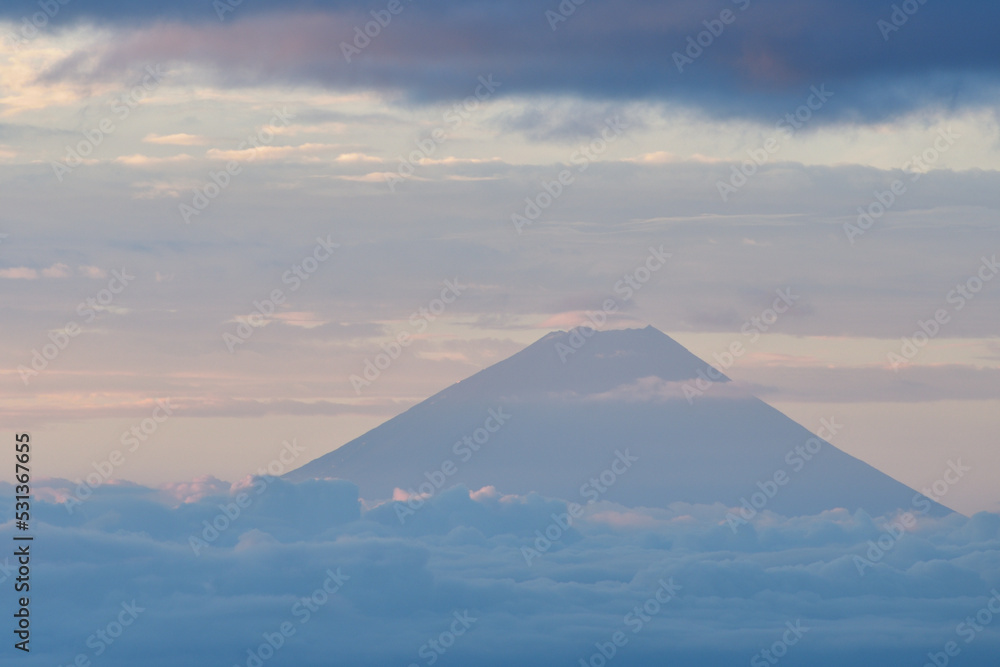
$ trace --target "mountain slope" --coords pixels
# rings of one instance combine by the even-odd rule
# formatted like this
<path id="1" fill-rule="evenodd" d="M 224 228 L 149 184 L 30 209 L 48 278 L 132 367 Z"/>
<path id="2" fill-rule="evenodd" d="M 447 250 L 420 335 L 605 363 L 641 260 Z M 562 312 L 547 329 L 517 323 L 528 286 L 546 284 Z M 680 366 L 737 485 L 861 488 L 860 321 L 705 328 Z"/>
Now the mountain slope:
<path id="1" fill-rule="evenodd" d="M 833 508 L 863 509 L 874 515 L 913 506 L 915 491 L 829 444 L 758 399 L 735 392 L 727 378 L 661 332 L 651 327 L 639 330 L 553 332 L 512 356 L 442 391 L 360 437 L 286 475 L 293 480 L 335 476 L 357 482 L 365 499 L 387 499 L 396 487 L 411 491 L 435 490 L 461 483 L 473 489 L 493 484 L 503 493 L 531 493 L 578 501 L 598 497 L 631 506 L 663 507 L 674 501 L 739 505 L 743 498 L 765 503 L 766 508 L 787 515 L 810 514 Z M 704 393 L 686 398 L 683 387 L 693 387 L 700 376 Z M 939 515 L 950 511 L 934 503 L 929 511 Z"/>

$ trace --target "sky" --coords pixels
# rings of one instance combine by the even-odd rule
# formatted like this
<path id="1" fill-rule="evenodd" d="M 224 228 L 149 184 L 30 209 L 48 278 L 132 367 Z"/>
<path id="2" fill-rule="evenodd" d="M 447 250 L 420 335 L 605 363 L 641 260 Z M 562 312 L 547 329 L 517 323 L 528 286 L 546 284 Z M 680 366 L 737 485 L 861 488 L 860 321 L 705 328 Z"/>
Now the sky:
<path id="1" fill-rule="evenodd" d="M 232 482 L 264 469 L 293 438 L 305 449 L 302 462 L 320 456 L 433 394 L 556 330 L 586 324 L 608 328 L 656 326 L 806 427 L 832 415 L 846 425 L 836 445 L 916 488 L 932 482 L 957 458 L 973 470 L 948 499 L 963 514 L 1000 510 L 997 487 L 1000 368 L 997 207 L 1000 202 L 997 43 L 992 33 L 1000 8 L 972 1 L 891 3 L 808 1 L 561 3 L 410 2 L 25 2 L 0 5 L 0 374 L 0 422 L 43 443 L 34 461 L 45 477 L 82 480 L 135 438 L 140 444 L 111 477 L 157 487 L 209 475 Z M 630 297 L 599 323 L 604 301 L 628 288 Z M 653 250 L 671 255 L 657 272 L 641 270 Z M 770 310 L 783 293 L 791 304 L 780 316 Z M 736 359 L 724 356 L 735 340 L 747 350 Z M 382 354 L 393 356 L 385 368 L 365 369 Z"/>

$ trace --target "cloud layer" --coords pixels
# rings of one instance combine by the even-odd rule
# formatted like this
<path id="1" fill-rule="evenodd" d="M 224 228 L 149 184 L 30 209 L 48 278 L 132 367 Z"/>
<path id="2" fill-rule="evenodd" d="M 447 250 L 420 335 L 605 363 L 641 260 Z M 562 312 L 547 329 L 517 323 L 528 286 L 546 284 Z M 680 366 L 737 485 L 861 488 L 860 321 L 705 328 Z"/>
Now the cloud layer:
<path id="1" fill-rule="evenodd" d="M 944 4 L 914 0 L 897 5 L 865 2 L 736 0 L 708 5 L 692 0 L 664 2 L 632 0 L 622 3 L 447 2 L 428 5 L 404 0 L 379 6 L 364 2 L 220 2 L 221 12 L 206 2 L 162 3 L 68 3 L 51 18 L 52 27 L 90 21 L 113 28 L 116 36 L 96 51 L 88 48 L 71 55 L 46 75 L 51 78 L 86 79 L 116 77 L 140 62 L 184 62 L 210 66 L 222 82 L 235 85 L 298 81 L 343 88 L 380 88 L 420 99 L 467 97 L 479 76 L 494 75 L 504 83 L 500 94 L 567 94 L 599 99 L 659 99 L 692 105 L 718 116 L 770 117 L 802 102 L 811 86 L 829 85 L 838 94 L 824 120 L 880 120 L 925 107 L 952 109 L 993 105 L 998 92 L 995 66 L 1000 50 L 990 28 L 1000 20 L 999 8 L 972 0 Z M 38 11 L 34 2 L 5 3 L 2 15 L 15 22 Z"/>
<path id="2" fill-rule="evenodd" d="M 322 665 L 335 654 L 339 663 L 357 665 L 555 665 L 574 665 L 607 648 L 618 631 L 627 639 L 617 647 L 613 664 L 744 665 L 763 650 L 788 651 L 788 664 L 841 665 L 919 664 L 950 641 L 958 642 L 965 666 L 990 665 L 1000 645 L 996 620 L 985 624 L 989 600 L 1000 583 L 1000 515 L 918 517 L 902 531 L 903 517 L 872 518 L 835 509 L 816 516 L 785 518 L 767 512 L 732 531 L 725 506 L 676 505 L 660 511 L 593 503 L 568 528 L 559 523 L 568 504 L 535 496 L 505 496 L 490 487 L 471 494 L 460 486 L 432 498 L 401 523 L 396 502 L 364 509 L 353 485 L 342 480 L 293 484 L 273 478 L 250 478 L 229 488 L 212 480 L 168 490 L 106 485 L 68 512 L 64 504 L 36 501 L 38 576 L 33 580 L 37 657 L 53 664 L 70 664 L 79 653 L 103 665 L 252 665 L 255 652 L 267 664 Z M 266 649 L 283 624 L 290 624 L 277 652 Z M 39 493 L 65 493 L 66 483 L 51 479 Z M 961 624 L 980 613 L 981 632 Z"/>

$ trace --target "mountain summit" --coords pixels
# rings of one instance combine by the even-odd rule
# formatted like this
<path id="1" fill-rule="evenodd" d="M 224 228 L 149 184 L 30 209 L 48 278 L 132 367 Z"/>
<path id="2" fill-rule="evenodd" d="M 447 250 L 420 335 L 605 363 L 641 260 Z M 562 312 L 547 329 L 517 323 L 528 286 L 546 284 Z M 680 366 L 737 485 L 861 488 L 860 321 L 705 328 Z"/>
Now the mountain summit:
<path id="1" fill-rule="evenodd" d="M 736 506 L 746 501 L 786 515 L 812 514 L 834 508 L 863 509 L 874 516 L 904 508 L 940 514 L 950 511 L 919 496 L 917 492 L 823 440 L 757 398 L 735 391 L 728 378 L 656 328 L 640 329 L 601 331 L 581 328 L 550 333 L 518 353 L 442 391 L 356 439 L 286 475 L 293 480 L 330 477 L 347 479 L 359 485 L 362 497 L 371 500 L 391 498 L 396 487 L 411 492 L 463 484 L 474 489 L 493 484 L 501 493 L 535 493 L 575 501 L 600 498 L 630 506 L 663 507 L 675 501 Z M 839 427 L 830 419 L 819 432 L 832 439 Z"/>

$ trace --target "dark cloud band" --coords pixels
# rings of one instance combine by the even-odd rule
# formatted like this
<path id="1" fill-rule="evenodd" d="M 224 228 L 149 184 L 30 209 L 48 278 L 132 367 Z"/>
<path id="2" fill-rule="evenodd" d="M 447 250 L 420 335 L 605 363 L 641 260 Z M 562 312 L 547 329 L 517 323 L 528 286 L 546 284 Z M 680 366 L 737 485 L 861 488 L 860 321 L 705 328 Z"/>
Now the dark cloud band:
<path id="1" fill-rule="evenodd" d="M 657 99 L 698 106 L 717 116 L 771 117 L 795 107 L 812 86 L 825 84 L 838 93 L 821 120 L 881 120 L 930 105 L 947 109 L 984 105 L 996 100 L 999 45 L 989 30 L 1000 18 L 1000 6 L 964 0 L 949 4 L 912 0 L 896 3 L 731 0 L 708 5 L 690 0 L 657 3 L 641 0 L 610 4 L 583 2 L 514 3 L 456 2 L 425 4 L 404 0 L 365 2 L 191 1 L 172 3 L 46 1 L 5 3 L 0 15 L 16 22 L 15 37 L 42 11 L 45 31 L 85 21 L 127 28 L 98 54 L 97 63 L 78 54 L 53 75 L 60 77 L 119 76 L 125 66 L 144 61 L 194 62 L 212 67 L 227 85 L 303 81 L 339 88 L 382 88 L 419 100 L 467 96 L 479 76 L 493 74 L 505 83 L 502 94 L 563 94 L 606 99 Z"/>

